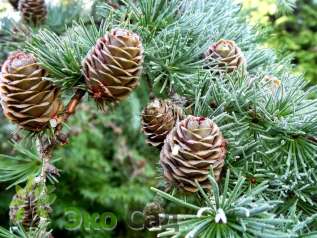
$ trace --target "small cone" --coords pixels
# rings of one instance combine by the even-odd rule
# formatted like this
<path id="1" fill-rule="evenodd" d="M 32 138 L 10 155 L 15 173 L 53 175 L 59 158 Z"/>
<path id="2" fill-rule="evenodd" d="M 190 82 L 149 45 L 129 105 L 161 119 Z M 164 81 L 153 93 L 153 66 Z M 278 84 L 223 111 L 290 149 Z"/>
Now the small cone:
<path id="1" fill-rule="evenodd" d="M 47 14 L 47 8 L 44 0 L 19 0 L 19 3 L 18 8 L 21 13 L 22 18 L 26 23 L 31 24 L 37 26 L 41 24 L 46 20 Z"/>
<path id="2" fill-rule="evenodd" d="M 44 204 L 45 199 L 40 200 L 39 195 L 36 195 L 35 187 L 34 186 L 30 189 L 25 188 L 21 190 L 13 197 L 10 207 L 9 215 L 11 223 L 18 225 L 22 224 L 24 228 L 28 229 L 32 227 L 38 227 L 40 220 L 44 215 L 47 216 L 51 212 L 51 208 L 48 204 Z"/>
<path id="3" fill-rule="evenodd" d="M 36 214 L 36 200 L 34 196 L 33 195 L 27 196 L 15 195 L 11 204 L 9 216 L 10 216 L 10 221 L 14 224 L 21 224 L 25 227 L 28 228 L 32 227 L 37 226 L 39 222 L 39 218 Z"/>
<path id="4" fill-rule="evenodd" d="M 140 37 L 136 34 L 124 29 L 115 29 L 98 40 L 95 46 L 88 54 L 83 63 L 83 69 L 88 89 L 90 93 L 98 103 L 113 102 L 117 102 L 125 98 L 138 86 L 140 75 L 142 70 L 143 56 L 143 49 Z"/>
<path id="5" fill-rule="evenodd" d="M 150 103 L 144 110 L 142 114 L 142 123 L 143 131 L 147 138 L 147 143 L 151 145 L 160 149 L 163 145 L 165 139 L 167 135 L 172 129 L 178 120 L 182 115 L 182 109 L 169 101 L 165 100 L 166 101 L 156 99 Z"/>
<path id="6" fill-rule="evenodd" d="M 149 228 L 156 227 L 160 225 L 160 219 L 159 214 L 164 213 L 164 210 L 159 203 L 153 202 L 147 204 L 143 211 L 143 213 L 145 220 L 145 224 L 147 228 Z"/>
<path id="7" fill-rule="evenodd" d="M 224 161 L 226 154 L 226 142 L 218 126 L 211 120 L 207 118 L 188 116 L 187 118 L 177 124 L 169 134 L 166 139 L 160 155 L 160 163 L 162 167 L 165 179 L 169 185 L 173 185 L 188 192 L 198 192 L 198 187 L 196 182 L 200 184 L 201 187 L 209 189 L 211 185 L 208 179 L 211 167 L 214 173 L 215 179 L 219 180 L 222 169 L 224 165 Z"/>
<path id="8" fill-rule="evenodd" d="M 210 46 L 204 56 L 207 61 L 207 67 L 211 69 L 214 72 L 221 72 L 230 73 L 238 69 L 239 67 L 246 66 L 246 60 L 243 53 L 239 47 L 238 47 L 234 41 L 226 40 L 221 40 L 216 43 Z"/>

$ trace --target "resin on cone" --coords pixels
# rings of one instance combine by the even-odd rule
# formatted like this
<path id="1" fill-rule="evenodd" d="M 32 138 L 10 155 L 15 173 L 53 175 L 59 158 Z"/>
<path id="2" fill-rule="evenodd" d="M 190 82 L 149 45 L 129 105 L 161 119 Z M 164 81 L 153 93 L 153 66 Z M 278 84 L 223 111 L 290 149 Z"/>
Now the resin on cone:
<path id="1" fill-rule="evenodd" d="M 147 143 L 151 145 L 160 149 L 163 145 L 165 139 L 167 135 L 172 129 L 176 123 L 182 116 L 182 109 L 176 105 L 167 100 L 162 100 L 156 99 L 150 103 L 144 110 L 142 114 L 142 125 L 143 131 L 147 138 Z"/>
<path id="2" fill-rule="evenodd" d="M 198 187 L 195 181 L 199 183 L 202 188 L 210 189 L 211 185 L 208 179 L 208 175 L 210 174 L 210 169 L 212 168 L 216 180 L 218 181 L 224 164 L 224 160 L 227 152 L 226 145 L 227 144 L 218 126 L 211 120 L 207 118 L 188 116 L 187 118 L 177 124 L 169 134 L 166 139 L 160 155 L 160 162 L 166 181 L 169 185 L 173 185 L 187 192 L 198 192 Z"/>
<path id="3" fill-rule="evenodd" d="M 57 88 L 53 86 L 51 82 L 43 79 L 43 77 L 47 76 L 47 72 L 38 64 L 32 55 L 21 52 L 15 52 L 5 61 L 2 67 L 2 73 L 0 81 L 0 91 L 1 103 L 5 116 L 11 121 L 17 124 L 23 128 L 30 131 L 37 132 L 45 129 L 48 125 L 50 120 L 57 114 L 59 109 L 61 106 L 59 99 L 59 93 Z"/>
<path id="4" fill-rule="evenodd" d="M 143 56 L 143 49 L 140 37 L 136 34 L 127 30 L 121 29 L 114 29 L 103 37 L 99 39 L 94 47 L 88 54 L 83 63 L 83 69 L 87 87 L 90 93 L 98 103 L 113 102 L 118 102 L 125 98 L 138 86 L 140 75 L 142 70 Z"/>
<path id="5" fill-rule="evenodd" d="M 240 67 L 245 67 L 246 65 L 246 60 L 244 55 L 240 48 L 238 47 L 234 41 L 228 40 L 221 40 L 216 43 L 210 46 L 205 54 L 205 58 L 207 61 L 207 67 L 211 69 L 211 71 L 219 72 L 223 72 L 230 73 L 236 70 Z"/>
<path id="6" fill-rule="evenodd" d="M 22 18 L 26 23 L 31 24 L 37 26 L 41 24 L 46 20 L 47 14 L 47 7 L 44 0 L 19 0 L 19 3 L 18 8 L 21 14 Z"/>

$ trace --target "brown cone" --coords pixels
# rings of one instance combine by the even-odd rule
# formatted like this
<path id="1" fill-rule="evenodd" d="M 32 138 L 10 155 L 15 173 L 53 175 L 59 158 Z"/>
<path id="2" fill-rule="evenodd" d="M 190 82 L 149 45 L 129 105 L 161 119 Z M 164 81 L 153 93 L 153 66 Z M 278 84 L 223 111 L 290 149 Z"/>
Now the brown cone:
<path id="1" fill-rule="evenodd" d="M 179 107 L 167 100 L 163 101 L 158 99 L 153 100 L 144 110 L 142 114 L 142 123 L 143 131 L 147 138 L 147 143 L 155 147 L 160 148 L 163 146 L 165 139 L 167 135 L 172 129 L 176 123 L 178 119 L 182 116 L 182 111 Z"/>
<path id="2" fill-rule="evenodd" d="M 48 126 L 49 122 L 58 112 L 60 106 L 60 102 L 58 96 L 58 89 L 53 86 L 50 82 L 42 79 L 47 75 L 45 70 L 40 67 L 36 62 L 35 58 L 31 54 L 27 54 L 22 52 L 17 52 L 9 56 L 9 57 L 2 66 L 2 75 L 0 81 L 0 91 L 1 103 L 5 116 L 10 120 L 27 130 L 36 132 L 44 129 Z"/>
<path id="3" fill-rule="evenodd" d="M 142 67 L 143 59 L 143 49 L 141 41 L 138 35 L 123 29 L 115 29 L 98 40 L 95 46 L 88 54 L 83 64 L 83 69 L 88 89 L 97 102 L 117 102 L 127 97 L 138 85 Z"/>
<path id="4" fill-rule="evenodd" d="M 160 204 L 156 202 L 152 202 L 147 204 L 143 211 L 145 222 L 146 227 L 149 228 L 156 227 L 160 225 L 160 221 L 159 214 L 164 213 L 164 210 Z"/>
<path id="5" fill-rule="evenodd" d="M 21 13 L 22 18 L 26 23 L 35 25 L 35 26 L 39 25 L 45 21 L 47 16 L 47 8 L 44 0 L 19 0 L 19 4 L 18 8 Z"/>
<path id="6" fill-rule="evenodd" d="M 234 41 L 226 40 L 223 40 L 223 39 L 210 46 L 209 48 L 205 54 L 205 58 L 206 58 L 208 62 L 208 66 L 212 71 L 221 72 L 225 72 L 230 73 L 236 70 L 240 67 L 246 65 L 246 60 L 243 53 L 239 47 L 238 47 Z"/>
<path id="7" fill-rule="evenodd" d="M 175 185 L 179 188 L 189 192 L 197 192 L 198 188 L 195 182 L 196 180 L 202 188 L 210 188 L 211 186 L 207 177 L 210 173 L 212 167 L 216 180 L 219 180 L 221 171 L 224 165 L 224 161 L 226 153 L 226 141 L 222 135 L 218 126 L 211 119 L 192 116 L 188 116 L 187 118 L 177 124 L 167 137 L 160 155 L 160 163 L 162 167 L 166 181 L 171 185 Z"/>

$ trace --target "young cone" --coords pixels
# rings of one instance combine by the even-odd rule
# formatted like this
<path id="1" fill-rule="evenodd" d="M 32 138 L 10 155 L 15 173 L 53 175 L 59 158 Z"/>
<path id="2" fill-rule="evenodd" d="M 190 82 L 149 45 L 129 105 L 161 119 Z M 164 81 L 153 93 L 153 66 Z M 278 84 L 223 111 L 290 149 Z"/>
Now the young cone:
<path id="1" fill-rule="evenodd" d="M 238 47 L 234 41 L 226 40 L 223 40 L 223 39 L 210 46 L 205 54 L 205 58 L 207 61 L 208 66 L 212 71 L 221 72 L 225 72 L 230 73 L 236 70 L 241 66 L 245 66 L 246 64 L 246 60 L 243 53 L 239 47 Z"/>
<path id="2" fill-rule="evenodd" d="M 21 52 L 16 52 L 9 56 L 2 66 L 2 74 L 0 82 L 0 89 L 1 103 L 5 116 L 10 120 L 27 130 L 35 132 L 45 129 L 48 125 L 50 120 L 57 114 L 60 107 L 61 106 L 58 95 L 58 89 L 51 84 L 50 82 L 43 79 L 47 75 L 46 71 L 39 66 L 32 55 Z"/>
<path id="3" fill-rule="evenodd" d="M 178 119 L 182 116 L 182 109 L 176 105 L 167 100 L 162 100 L 156 99 L 150 103 L 144 110 L 142 114 L 142 125 L 143 131 L 147 138 L 147 143 L 151 145 L 160 149 L 163 145 L 165 139 L 167 135 L 172 129 L 176 123 Z"/>
<path id="4" fill-rule="evenodd" d="M 127 97 L 138 85 L 142 67 L 143 59 L 143 49 L 140 37 L 136 34 L 124 29 L 115 29 L 98 40 L 95 46 L 88 54 L 83 64 L 83 69 L 88 89 L 90 93 L 98 103 L 113 102 L 117 102 Z"/>
<path id="5" fill-rule="evenodd" d="M 152 202 L 147 204 L 143 211 L 145 222 L 146 227 L 149 228 L 156 227 L 160 225 L 160 221 L 159 214 L 165 213 L 164 212 L 164 210 L 160 204 L 156 202 Z"/>
<path id="6" fill-rule="evenodd" d="M 10 208 L 9 214 L 10 220 L 13 224 L 22 224 L 25 228 L 29 228 L 35 226 L 37 226 L 39 222 L 39 218 L 36 214 L 36 200 L 34 196 L 33 195 L 27 196 L 15 195 L 11 203 Z"/>
<path id="7" fill-rule="evenodd" d="M 32 190 L 28 191 L 24 189 L 16 194 L 13 198 L 11 203 L 9 212 L 10 222 L 16 225 L 21 224 L 24 228 L 28 229 L 32 227 L 38 227 L 41 217 L 51 212 L 50 206 L 46 204 L 47 205 L 41 204 L 44 203 L 40 199 L 36 197 L 34 187 Z"/>
<path id="8" fill-rule="evenodd" d="M 178 123 L 168 135 L 166 139 L 160 155 L 160 161 L 166 181 L 171 185 L 175 185 L 179 188 L 189 192 L 198 192 L 196 181 L 204 188 L 209 188 L 211 187 L 208 176 L 212 167 L 216 180 L 219 180 L 222 169 L 224 165 L 224 161 L 226 153 L 226 142 L 218 126 L 211 120 L 207 118 L 189 116 L 182 121 Z"/>
<path id="9" fill-rule="evenodd" d="M 19 3 L 18 8 L 21 13 L 22 18 L 26 23 L 31 24 L 36 26 L 39 25 L 45 21 L 47 16 L 47 8 L 44 0 L 19 0 Z"/>

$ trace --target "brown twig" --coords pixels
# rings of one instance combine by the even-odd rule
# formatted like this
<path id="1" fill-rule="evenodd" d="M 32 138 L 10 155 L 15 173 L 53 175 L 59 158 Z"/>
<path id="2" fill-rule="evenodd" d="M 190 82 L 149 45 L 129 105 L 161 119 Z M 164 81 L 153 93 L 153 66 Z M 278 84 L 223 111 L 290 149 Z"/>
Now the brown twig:
<path id="1" fill-rule="evenodd" d="M 68 104 L 64 113 L 56 119 L 57 121 L 57 125 L 55 128 L 54 133 L 54 137 L 51 139 L 45 138 L 45 139 L 41 136 L 39 136 L 38 141 L 38 152 L 43 164 L 41 172 L 39 179 L 44 182 L 46 181 L 47 173 L 48 169 L 51 168 L 50 161 L 52 157 L 55 147 L 61 143 L 63 144 L 67 143 L 68 137 L 62 133 L 62 130 L 65 122 L 67 122 L 70 117 L 75 113 L 76 109 L 84 95 L 85 95 L 85 91 L 80 89 L 78 89 L 73 96 Z"/>
<path id="2" fill-rule="evenodd" d="M 38 141 L 38 143 L 37 147 L 39 155 L 42 161 L 42 166 L 41 173 L 39 177 L 40 182 L 46 182 L 47 172 L 47 168 L 50 160 L 52 156 L 52 151 L 46 150 L 44 145 L 43 138 L 40 136 L 39 135 L 37 143 Z"/>
<path id="3" fill-rule="evenodd" d="M 71 99 L 66 108 L 65 112 L 57 119 L 58 125 L 56 126 L 54 134 L 56 136 L 60 133 L 63 128 L 63 123 L 67 122 L 70 117 L 75 113 L 76 109 L 84 95 L 85 95 L 85 91 L 80 89 L 79 88 Z"/>

